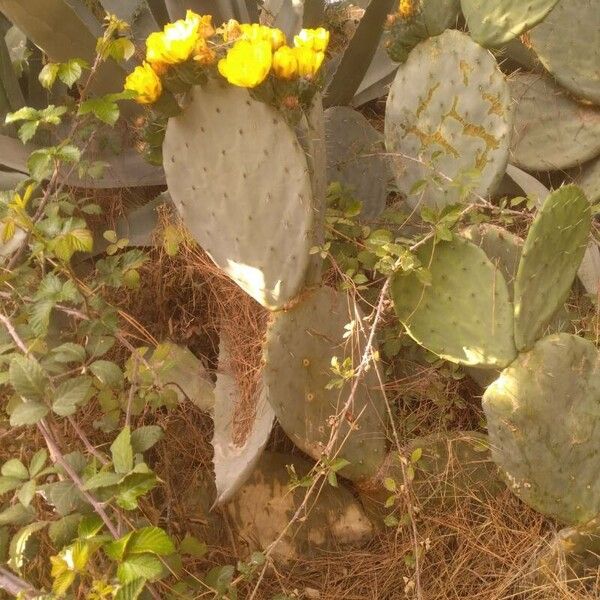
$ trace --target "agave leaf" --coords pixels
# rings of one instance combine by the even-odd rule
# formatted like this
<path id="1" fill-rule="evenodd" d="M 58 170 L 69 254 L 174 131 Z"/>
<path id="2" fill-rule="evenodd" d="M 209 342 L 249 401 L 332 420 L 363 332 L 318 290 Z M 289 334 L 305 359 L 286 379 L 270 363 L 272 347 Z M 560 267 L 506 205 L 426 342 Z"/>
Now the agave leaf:
<path id="1" fill-rule="evenodd" d="M 395 0 L 371 0 L 343 57 L 327 88 L 324 100 L 325 106 L 344 105 L 350 103 L 361 83 L 378 47 L 387 15 L 391 12 Z"/>

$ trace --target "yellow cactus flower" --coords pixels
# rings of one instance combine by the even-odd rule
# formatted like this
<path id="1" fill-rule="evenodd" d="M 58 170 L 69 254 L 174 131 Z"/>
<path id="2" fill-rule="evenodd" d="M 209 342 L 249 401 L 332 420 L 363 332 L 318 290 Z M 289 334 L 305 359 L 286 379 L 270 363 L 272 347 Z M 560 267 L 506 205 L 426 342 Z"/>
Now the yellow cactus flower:
<path id="1" fill-rule="evenodd" d="M 127 76 L 124 87 L 125 90 L 133 91 L 137 94 L 136 101 L 141 104 L 150 104 L 156 102 L 162 93 L 162 84 L 160 79 L 150 64 L 144 62 L 142 66 L 137 66 L 133 72 Z"/>
<path id="2" fill-rule="evenodd" d="M 268 75 L 272 64 L 272 54 L 270 42 L 260 40 L 252 42 L 246 39 L 239 39 L 228 52 L 225 58 L 220 60 L 218 64 L 218 69 L 222 76 L 226 78 L 228 82 L 239 87 L 254 88 L 264 81 Z"/>
<path id="3" fill-rule="evenodd" d="M 307 47 L 295 47 L 294 51 L 298 64 L 298 73 L 300 76 L 311 80 L 316 75 L 322 64 L 325 56 L 324 52 L 317 52 Z"/>
<path id="4" fill-rule="evenodd" d="M 286 43 L 286 36 L 280 29 L 272 28 L 254 23 L 252 24 L 241 24 L 240 27 L 242 34 L 242 38 L 251 41 L 266 41 L 270 43 L 273 51 L 275 51 Z"/>
<path id="5" fill-rule="evenodd" d="M 400 0 L 399 5 L 398 12 L 401 18 L 408 19 L 412 17 L 416 12 L 417 7 L 416 4 L 417 4 L 416 0 Z"/>
<path id="6" fill-rule="evenodd" d="M 187 11 L 186 18 L 178 20 L 165 26 L 163 32 L 154 32 L 147 38 L 146 47 L 147 45 L 146 60 L 151 64 L 159 63 L 170 65 L 186 62 L 192 55 L 197 45 L 200 34 L 201 17 L 191 11 Z"/>
<path id="7" fill-rule="evenodd" d="M 216 52 L 209 46 L 204 38 L 200 38 L 196 47 L 193 58 L 194 60 L 203 65 L 210 65 L 214 63 L 216 59 Z"/>
<path id="8" fill-rule="evenodd" d="M 217 31 L 222 35 L 224 42 L 230 42 L 235 40 L 239 38 L 242 34 L 241 26 L 237 20 L 233 19 L 229 19 L 229 21 L 221 26 Z"/>
<path id="9" fill-rule="evenodd" d="M 295 53 L 295 50 L 287 46 L 282 46 L 276 50 L 273 56 L 273 70 L 276 76 L 282 79 L 290 80 L 296 78 L 298 75 L 298 60 Z"/>
<path id="10" fill-rule="evenodd" d="M 316 52 L 325 52 L 329 43 L 330 35 L 329 31 L 321 27 L 314 29 L 302 29 L 298 35 L 294 36 L 294 43 L 295 47 L 300 47 L 312 49 Z"/>

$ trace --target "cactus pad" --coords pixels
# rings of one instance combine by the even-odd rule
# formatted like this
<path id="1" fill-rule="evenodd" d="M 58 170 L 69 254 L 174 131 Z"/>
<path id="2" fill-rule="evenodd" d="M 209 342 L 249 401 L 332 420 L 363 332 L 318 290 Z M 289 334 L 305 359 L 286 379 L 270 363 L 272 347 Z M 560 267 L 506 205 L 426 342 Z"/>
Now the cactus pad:
<path id="1" fill-rule="evenodd" d="M 486 47 L 498 47 L 508 42 L 538 24 L 550 13 L 557 3 L 557 0 L 461 0 L 462 9 L 471 35 L 477 42 Z"/>
<path id="2" fill-rule="evenodd" d="M 509 486 L 520 498 L 535 509 L 566 524 L 584 524 L 600 514 L 600 456 L 598 452 L 598 430 L 600 415 L 600 359 L 594 344 L 577 336 L 562 333 L 549 336 L 536 343 L 531 351 L 521 354 L 486 391 L 483 397 L 483 406 L 487 420 L 493 458 L 503 470 Z"/>
<path id="3" fill-rule="evenodd" d="M 222 333 L 220 342 L 219 359 L 219 369 L 215 389 L 214 431 L 212 443 L 214 451 L 213 460 L 217 493 L 216 504 L 221 504 L 229 500 L 250 475 L 268 441 L 274 421 L 274 414 L 261 388 L 258 390 L 254 410 L 243 416 L 243 427 L 236 427 L 236 410 L 240 410 L 239 403 L 241 393 L 231 372 L 228 344 Z"/>
<path id="4" fill-rule="evenodd" d="M 560 0 L 555 8 L 545 20 L 530 32 L 530 41 L 541 62 L 559 83 L 576 95 L 600 105 L 600 7 L 597 0 Z"/>
<path id="5" fill-rule="evenodd" d="M 251 550 L 265 550 L 287 526 L 304 499 L 305 489 L 300 487 L 289 491 L 290 475 L 288 467 L 293 468 L 299 479 L 305 476 L 311 471 L 311 465 L 305 460 L 297 456 L 265 452 L 262 456 L 254 472 L 229 505 L 228 511 L 239 536 L 249 545 Z M 325 484 L 312 502 L 302 519 L 294 524 L 275 548 L 273 555 L 280 560 L 288 560 L 309 556 L 314 549 L 328 550 L 337 549 L 340 544 L 355 544 L 368 540 L 373 532 L 373 526 L 352 494 L 341 486 L 334 488 Z"/>
<path id="6" fill-rule="evenodd" d="M 391 176 L 382 136 L 368 121 L 362 114 L 348 107 L 339 106 L 328 109 L 325 113 L 325 130 L 327 150 L 327 179 L 329 183 L 338 181 L 352 193 L 354 197 L 362 202 L 361 217 L 367 220 L 376 219 L 385 207 L 388 182 Z"/>
<path id="7" fill-rule="evenodd" d="M 241 287 L 264 306 L 273 309 L 282 307 L 301 290 L 305 280 L 315 221 L 310 175 L 304 153 L 293 131 L 278 112 L 265 104 L 252 99 L 245 89 L 231 86 L 223 87 L 215 82 L 203 88 L 194 88 L 191 93 L 191 101 L 182 115 L 169 120 L 163 151 L 165 172 L 172 199 L 185 224 L 213 260 Z"/>
<path id="8" fill-rule="evenodd" d="M 361 311 L 346 294 L 324 287 L 313 292 L 292 308 L 275 314 L 267 332 L 263 378 L 267 396 L 282 427 L 296 445 L 316 460 L 320 458 L 330 438 L 332 417 L 339 414 L 346 403 L 354 380 L 347 380 L 340 389 L 326 387 L 335 377 L 331 370 L 332 357 L 338 357 L 340 364 L 349 357 L 354 369 L 358 368 L 366 343 Z M 372 477 L 385 458 L 386 442 L 386 408 L 375 366 L 371 365 L 363 374 L 350 409 L 341 418 L 341 429 L 336 448 L 336 455 L 351 462 L 339 474 L 354 480 Z M 353 323 L 352 335 L 344 338 L 346 324 Z"/>
<path id="9" fill-rule="evenodd" d="M 398 272 L 392 283 L 392 296 L 396 313 L 413 339 L 442 358 L 458 363 L 468 365 L 503 367 L 510 363 L 516 355 L 513 339 L 513 308 L 506 283 L 500 271 L 487 257 L 483 250 L 466 240 L 456 236 L 452 242 L 429 243 L 421 247 L 417 254 L 422 264 L 428 266 L 431 276 L 431 285 L 425 285 L 413 274 L 404 275 Z"/>
<path id="10" fill-rule="evenodd" d="M 511 140 L 511 162 L 527 170 L 556 170 L 577 165 L 597 155 L 600 151 L 600 111 L 593 107 L 580 104 L 573 100 L 568 94 L 549 79 L 533 73 L 517 73 L 512 75 L 509 81 L 511 94 L 516 102 L 514 133 Z"/>
<path id="11" fill-rule="evenodd" d="M 581 190 L 572 184 L 556 190 L 547 197 L 530 228 L 523 250 L 515 282 L 514 308 L 515 312 L 515 345 L 520 350 L 530 348 L 557 311 L 566 300 L 586 249 L 591 223 L 591 213 L 589 204 Z"/>
<path id="12" fill-rule="evenodd" d="M 399 66 L 387 100 L 385 127 L 386 148 L 392 155 L 391 161 L 399 189 L 406 194 L 410 205 L 415 206 L 421 202 L 438 208 L 461 201 L 462 185 L 467 185 L 474 194 L 487 195 L 496 185 L 504 173 L 508 158 L 509 138 L 512 125 L 509 90 L 505 79 L 492 55 L 460 31 L 448 30 L 440 35 L 422 42 L 410 54 L 407 61 Z"/>
<path id="13" fill-rule="evenodd" d="M 576 179 L 576 184 L 581 187 L 590 203 L 595 203 L 600 201 L 600 156 L 584 166 L 580 174 Z"/>

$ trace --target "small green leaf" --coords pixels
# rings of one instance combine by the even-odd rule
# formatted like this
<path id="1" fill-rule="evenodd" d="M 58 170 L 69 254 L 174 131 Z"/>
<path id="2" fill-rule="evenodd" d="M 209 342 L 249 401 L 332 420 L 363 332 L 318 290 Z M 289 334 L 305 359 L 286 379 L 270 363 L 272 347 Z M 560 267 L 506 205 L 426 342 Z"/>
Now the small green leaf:
<path id="1" fill-rule="evenodd" d="M 130 581 L 119 589 L 114 597 L 114 600 L 138 600 L 141 594 L 144 589 L 146 582 L 145 578 L 140 577 Z"/>
<path id="2" fill-rule="evenodd" d="M 163 566 L 160 560 L 151 554 L 139 554 L 127 558 L 117 567 L 117 576 L 120 582 L 124 584 L 128 583 L 139 578 L 150 580 L 154 580 L 160 578 L 163 573 Z"/>
<path id="3" fill-rule="evenodd" d="M 13 410 L 10 416 L 10 423 L 12 427 L 35 425 L 48 414 L 49 408 L 45 405 L 35 402 L 25 402 L 16 406 Z"/>
<path id="4" fill-rule="evenodd" d="M 52 88 L 57 78 L 60 67 L 60 63 L 47 63 L 42 69 L 39 74 L 38 77 L 40 83 L 44 88 L 48 90 Z"/>
<path id="5" fill-rule="evenodd" d="M 29 478 L 29 472 L 25 465 L 19 459 L 13 458 L 4 463 L 0 471 L 3 476 L 7 477 L 16 478 L 22 481 L 27 481 Z"/>
<path id="6" fill-rule="evenodd" d="M 0 526 L 9 525 L 22 525 L 30 522 L 35 516 L 35 512 L 30 505 L 30 507 L 25 507 L 20 503 L 9 507 L 3 511 L 0 512 Z"/>
<path id="7" fill-rule="evenodd" d="M 83 404 L 89 397 L 88 395 L 92 385 L 92 381 L 89 377 L 82 376 L 64 381 L 56 390 L 52 406 L 52 410 L 58 415 L 64 417 L 74 414 L 79 406 Z"/>
<path id="8" fill-rule="evenodd" d="M 393 478 L 387 477 L 386 476 L 383 483 L 386 490 L 390 492 L 396 492 L 397 490 L 397 486 L 396 482 Z"/>
<path id="9" fill-rule="evenodd" d="M 133 450 L 131 442 L 131 430 L 129 426 L 126 426 L 121 432 L 114 441 L 110 447 L 114 466 L 116 473 L 125 474 L 129 473 L 133 468 Z"/>
<path id="10" fill-rule="evenodd" d="M 399 523 L 398 519 L 393 515 L 387 515 L 384 519 L 384 524 L 388 527 L 396 527 Z"/>
<path id="11" fill-rule="evenodd" d="M 57 158 L 64 161 L 69 162 L 79 162 L 81 155 L 81 151 L 76 147 L 68 144 L 58 149 L 56 153 Z"/>
<path id="12" fill-rule="evenodd" d="M 78 59 L 72 59 L 64 63 L 60 63 L 57 75 L 60 80 L 69 88 L 73 86 L 80 78 L 82 74 L 82 66 L 87 63 Z"/>
<path id="13" fill-rule="evenodd" d="M 88 114 L 92 114 L 99 120 L 111 126 L 112 126 L 117 122 L 120 115 L 120 111 L 116 102 L 109 97 L 105 96 L 100 98 L 94 98 L 84 101 L 79 108 L 78 115 L 82 116 Z"/>
<path id="14" fill-rule="evenodd" d="M 10 558 L 8 562 L 9 566 L 14 570 L 19 573 L 24 563 L 27 545 L 33 535 L 48 525 L 46 521 L 37 521 L 20 529 L 15 536 L 11 539 L 9 554 Z"/>
<path id="15" fill-rule="evenodd" d="M 142 453 L 153 447 L 156 443 L 162 439 L 163 435 L 163 429 L 159 426 L 143 426 L 132 432 L 131 437 L 131 443 L 134 454 Z"/>
<path id="16" fill-rule="evenodd" d="M 62 363 L 83 362 L 85 359 L 85 349 L 81 345 L 69 342 L 68 342 L 56 347 L 51 350 L 50 355 L 56 362 Z"/>
<path id="17" fill-rule="evenodd" d="M 412 463 L 416 463 L 421 459 L 422 455 L 422 448 L 416 448 L 416 449 L 412 451 L 410 458 L 410 459 Z"/>
<path id="18" fill-rule="evenodd" d="M 235 568 L 231 565 L 226 565 L 224 566 L 214 567 L 207 573 L 204 580 L 205 584 L 220 594 L 227 594 L 235 573 Z"/>
<path id="19" fill-rule="evenodd" d="M 49 177 L 52 171 L 54 165 L 53 156 L 47 149 L 41 149 L 32 152 L 27 161 L 27 167 L 31 177 L 37 181 L 41 181 Z"/>
<path id="20" fill-rule="evenodd" d="M 12 491 L 20 487 L 24 482 L 20 479 L 12 477 L 0 477 L 0 495 L 2 495 Z"/>
<path id="21" fill-rule="evenodd" d="M 150 553 L 162 556 L 166 556 L 175 553 L 176 549 L 171 539 L 164 530 L 157 527 L 146 527 L 134 532 L 131 536 L 126 547 L 126 555 Z"/>
<path id="22" fill-rule="evenodd" d="M 23 506 L 28 507 L 31 503 L 35 494 L 37 487 L 35 480 L 31 480 L 22 485 L 22 486 L 18 492 L 17 497 Z"/>
<path id="23" fill-rule="evenodd" d="M 52 522 L 49 526 L 48 533 L 49 537 L 56 547 L 61 548 L 73 542 L 77 536 L 78 525 L 82 518 L 80 514 L 75 513 Z"/>
<path id="24" fill-rule="evenodd" d="M 35 453 L 30 462 L 29 469 L 29 476 L 32 478 L 36 477 L 43 469 L 48 459 L 48 453 L 45 449 L 41 449 Z"/>
<path id="25" fill-rule="evenodd" d="M 9 380 L 16 393 L 24 399 L 32 401 L 43 400 L 45 393 L 47 384 L 47 380 L 43 371 L 38 362 L 34 358 L 18 356 L 11 360 L 9 371 Z"/>
<path id="26" fill-rule="evenodd" d="M 121 389 L 123 385 L 123 372 L 117 364 L 111 361 L 99 360 L 90 365 L 90 370 L 100 381 L 103 384 L 114 389 Z"/>
<path id="27" fill-rule="evenodd" d="M 104 527 L 104 523 L 100 517 L 96 514 L 92 514 L 84 517 L 79 524 L 78 529 L 78 536 L 84 539 L 91 538 L 97 535 Z"/>
<path id="28" fill-rule="evenodd" d="M 39 127 L 40 121 L 36 120 L 34 121 L 29 121 L 20 126 L 18 132 L 18 136 L 22 143 L 25 144 L 29 142 L 35 135 Z"/>
<path id="29" fill-rule="evenodd" d="M 110 487 L 119 483 L 122 479 L 122 475 L 118 473 L 108 472 L 101 472 L 91 476 L 85 483 L 84 489 L 88 490 L 92 490 L 101 488 Z"/>

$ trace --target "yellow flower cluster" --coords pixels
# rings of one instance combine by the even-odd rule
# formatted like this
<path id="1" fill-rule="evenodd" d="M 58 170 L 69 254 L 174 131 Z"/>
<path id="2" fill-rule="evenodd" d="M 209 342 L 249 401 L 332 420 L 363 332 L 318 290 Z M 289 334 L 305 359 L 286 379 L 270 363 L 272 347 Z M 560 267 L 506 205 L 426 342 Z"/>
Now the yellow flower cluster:
<path id="1" fill-rule="evenodd" d="M 224 59 L 220 60 L 218 65 L 219 71 L 231 84 L 243 87 L 252 88 L 261 84 L 272 70 L 276 77 L 287 80 L 293 80 L 300 77 L 312 80 L 322 65 L 329 40 L 329 32 L 323 28 L 313 29 L 304 29 L 294 37 L 294 47 L 287 46 L 285 36 L 280 30 L 256 24 L 240 24 L 230 20 L 222 32 L 225 40 L 236 40 Z"/>
<path id="2" fill-rule="evenodd" d="M 216 60 L 216 52 L 206 41 L 215 34 L 211 15 L 201 16 L 188 9 L 186 18 L 165 25 L 163 31 L 151 33 L 146 42 L 146 61 L 138 67 L 127 77 L 124 88 L 136 93 L 138 102 L 142 104 L 149 104 L 157 101 L 162 92 L 162 84 L 160 78 L 170 66 L 182 63 L 192 59 L 204 65 L 213 64 Z"/>
<path id="3" fill-rule="evenodd" d="M 329 41 L 329 32 L 323 28 L 302 30 L 294 39 L 293 47 L 287 46 L 285 34 L 279 29 L 257 24 L 241 24 L 232 19 L 215 31 L 211 15 L 201 16 L 188 9 L 185 18 L 166 25 L 162 31 L 150 34 L 146 43 L 146 60 L 126 78 L 125 89 L 135 92 L 137 101 L 142 104 L 150 104 L 157 101 L 163 90 L 161 78 L 171 66 L 194 60 L 205 67 L 217 63 L 217 51 L 223 44 L 210 39 L 218 33 L 229 48 L 224 58 L 218 61 L 218 71 L 231 84 L 252 89 L 265 81 L 271 70 L 277 78 L 291 81 L 300 78 L 313 79 L 321 67 Z"/>

